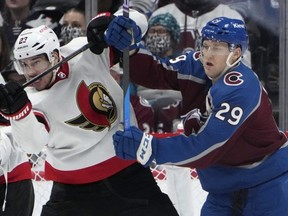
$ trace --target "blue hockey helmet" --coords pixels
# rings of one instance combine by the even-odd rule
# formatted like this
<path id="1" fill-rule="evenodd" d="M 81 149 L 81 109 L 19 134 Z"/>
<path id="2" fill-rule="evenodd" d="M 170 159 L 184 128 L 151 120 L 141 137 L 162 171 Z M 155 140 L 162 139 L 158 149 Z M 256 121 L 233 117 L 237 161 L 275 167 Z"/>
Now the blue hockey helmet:
<path id="1" fill-rule="evenodd" d="M 213 40 L 225 42 L 229 44 L 231 46 L 240 46 L 241 48 L 241 54 L 243 55 L 246 50 L 248 47 L 249 40 L 247 31 L 246 30 L 245 25 L 243 21 L 238 19 L 233 19 L 225 17 L 218 17 L 208 22 L 203 28 L 201 32 L 202 36 L 202 43 L 204 39 L 205 40 Z"/>

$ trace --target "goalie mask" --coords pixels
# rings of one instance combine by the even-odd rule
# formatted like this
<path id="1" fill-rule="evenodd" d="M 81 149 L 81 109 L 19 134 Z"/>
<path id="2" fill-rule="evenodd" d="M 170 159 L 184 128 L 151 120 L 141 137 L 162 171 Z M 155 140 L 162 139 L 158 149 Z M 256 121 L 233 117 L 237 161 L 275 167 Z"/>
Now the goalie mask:
<path id="1" fill-rule="evenodd" d="M 60 46 L 58 38 L 54 31 L 47 26 L 43 25 L 35 28 L 27 29 L 21 32 L 16 41 L 13 53 L 14 55 L 14 64 L 15 68 L 19 74 L 24 74 L 23 68 L 20 63 L 20 60 L 36 56 L 42 54 L 46 54 L 48 60 L 52 65 L 54 64 L 53 59 L 54 59 L 53 55 L 53 51 L 57 50 L 59 54 L 60 50 Z"/>

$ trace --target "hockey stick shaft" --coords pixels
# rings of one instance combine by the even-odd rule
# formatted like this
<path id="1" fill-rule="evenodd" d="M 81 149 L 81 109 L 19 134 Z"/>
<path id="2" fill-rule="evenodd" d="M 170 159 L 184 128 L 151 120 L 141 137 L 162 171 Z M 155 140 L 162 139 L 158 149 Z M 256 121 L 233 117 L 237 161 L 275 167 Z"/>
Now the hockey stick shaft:
<path id="1" fill-rule="evenodd" d="M 94 45 L 93 43 L 89 42 L 77 50 L 66 57 L 50 68 L 38 75 L 33 78 L 22 85 L 23 89 L 24 88 L 30 85 L 44 76 L 56 69 L 73 58 L 79 54 L 83 52 Z"/>
<path id="2" fill-rule="evenodd" d="M 124 93 L 123 113 L 124 123 L 124 130 L 126 130 L 130 128 L 130 81 L 129 62 L 129 47 L 123 50 L 123 71 L 122 86 Z M 123 16 L 129 18 L 129 0 L 124 0 L 123 5 Z"/>

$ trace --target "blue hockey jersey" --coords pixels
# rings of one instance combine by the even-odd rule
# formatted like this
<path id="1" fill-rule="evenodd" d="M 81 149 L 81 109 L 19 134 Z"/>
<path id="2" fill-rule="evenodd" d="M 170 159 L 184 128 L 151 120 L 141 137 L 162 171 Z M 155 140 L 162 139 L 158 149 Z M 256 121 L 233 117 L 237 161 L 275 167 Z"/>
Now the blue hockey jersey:
<path id="1" fill-rule="evenodd" d="M 288 154 L 287 139 L 283 132 L 279 131 L 272 114 L 272 106 L 266 91 L 262 86 L 257 76 L 252 70 L 241 63 L 224 74 L 212 85 L 205 73 L 201 62 L 197 57 L 197 53 L 191 52 L 172 60 L 157 60 L 143 50 L 134 57 L 133 64 L 137 64 L 137 60 L 142 55 L 142 66 L 145 58 L 145 66 L 140 70 L 147 69 L 153 71 L 154 75 L 149 75 L 150 87 L 156 87 L 155 79 L 159 80 L 165 88 L 178 88 L 187 98 L 190 91 L 192 99 L 197 97 L 193 91 L 193 82 L 197 85 L 201 84 L 203 89 L 209 89 L 207 96 L 207 110 L 209 114 L 209 118 L 197 134 L 193 134 L 188 137 L 184 135 L 157 140 L 157 147 L 156 160 L 158 164 L 169 163 L 197 168 L 198 174 L 203 188 L 209 192 L 224 193 L 255 186 L 278 176 L 288 171 Z M 183 88 L 178 85 L 185 80 L 191 83 Z"/>

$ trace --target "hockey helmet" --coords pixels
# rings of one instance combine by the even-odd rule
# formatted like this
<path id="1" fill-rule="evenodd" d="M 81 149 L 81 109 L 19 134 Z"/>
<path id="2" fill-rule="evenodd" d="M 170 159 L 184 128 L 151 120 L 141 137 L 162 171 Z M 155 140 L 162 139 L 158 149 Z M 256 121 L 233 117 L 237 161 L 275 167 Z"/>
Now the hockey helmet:
<path id="1" fill-rule="evenodd" d="M 43 25 L 40 26 L 35 28 L 27 29 L 21 32 L 21 33 L 18 37 L 15 43 L 14 50 L 13 49 L 14 59 L 17 61 L 14 63 L 17 63 L 19 60 L 28 58 L 36 56 L 42 54 L 46 54 L 48 59 L 50 63 L 52 63 L 53 57 L 53 51 L 58 50 L 56 51 L 60 52 L 60 44 L 57 36 L 53 30 L 47 26 Z M 18 70 L 20 69 L 17 64 L 16 65 L 16 69 L 18 72 L 22 72 Z"/>
<path id="2" fill-rule="evenodd" d="M 205 40 L 212 40 L 225 42 L 229 44 L 229 46 L 235 47 L 240 46 L 241 50 L 241 54 L 243 55 L 246 50 L 247 50 L 249 41 L 248 35 L 243 21 L 238 19 L 232 19 L 225 17 L 218 17 L 208 22 L 203 28 L 201 32 L 202 36 L 202 43 L 204 39 Z"/>

